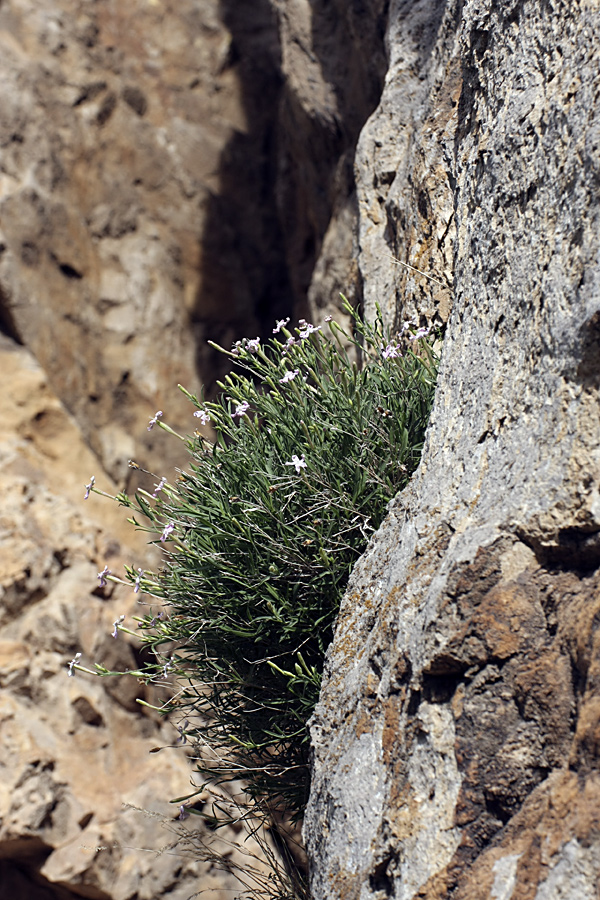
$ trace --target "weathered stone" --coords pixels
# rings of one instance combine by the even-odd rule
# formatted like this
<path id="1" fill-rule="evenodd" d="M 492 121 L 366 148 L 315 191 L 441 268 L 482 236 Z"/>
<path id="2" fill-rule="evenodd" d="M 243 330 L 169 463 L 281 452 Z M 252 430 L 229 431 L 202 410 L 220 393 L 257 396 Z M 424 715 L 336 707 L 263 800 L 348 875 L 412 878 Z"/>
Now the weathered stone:
<path id="1" fill-rule="evenodd" d="M 339 293 L 343 292 L 357 306 L 362 299 L 362 288 L 356 264 L 357 205 L 353 169 L 354 151 L 361 127 L 378 102 L 387 64 L 384 40 L 388 1 L 376 0 L 350 4 L 337 0 L 272 0 L 280 15 L 281 69 L 285 80 L 280 102 L 278 131 L 281 158 L 278 185 L 278 202 L 292 286 L 297 307 L 303 315 L 307 300 L 310 316 L 318 321 L 340 309 Z"/>
<path id="2" fill-rule="evenodd" d="M 66 900 L 75 896 L 116 900 L 167 897 L 185 900 L 198 888 L 214 888 L 216 897 L 227 897 L 238 885 L 234 877 L 218 873 L 208 864 L 169 852 L 156 865 L 156 853 L 174 839 L 173 829 L 179 810 L 168 801 L 188 793 L 191 771 L 186 755 L 171 749 L 151 754 L 153 748 L 176 746 L 177 731 L 146 714 L 135 698 L 161 702 L 133 678 L 120 678 L 117 683 L 80 673 L 68 678 L 68 664 L 78 651 L 84 653 L 81 662 L 91 669 L 96 661 L 117 669 L 135 668 L 134 642 L 112 638 L 113 622 L 122 614 L 128 627 L 136 629 L 132 616 L 140 612 L 136 595 L 127 587 L 112 584 L 99 591 L 97 573 L 107 562 L 114 573 L 124 575 L 122 564 L 148 561 L 148 549 L 136 536 L 116 504 L 93 495 L 84 503 L 85 485 L 95 470 L 101 489 L 115 490 L 107 478 L 100 476 L 97 459 L 83 441 L 75 423 L 51 391 L 44 373 L 26 350 L 3 337 L 0 341 L 0 370 L 11 391 L 0 392 L 0 420 L 4 429 L 0 450 L 0 627 L 0 894 L 20 900 Z"/>
<path id="3" fill-rule="evenodd" d="M 189 407 L 175 389 L 178 381 L 193 389 L 216 378 L 215 356 L 197 350 L 208 336 L 227 344 L 242 334 L 255 334 L 269 309 L 269 322 L 279 306 L 291 306 L 275 202 L 276 160 L 268 140 L 275 127 L 279 91 L 277 23 L 270 5 L 255 0 L 246 21 L 230 16 L 235 35 L 225 26 L 219 1 L 88 3 L 61 0 L 42 6 L 33 0 L 9 0 L 0 7 L 0 69 L 5 90 L 0 122 L 1 169 L 0 174 L 0 306 L 5 330 L 29 347 L 49 375 L 54 390 L 76 418 L 85 437 L 114 477 L 124 481 L 128 457 L 140 449 L 156 466 L 177 461 L 168 444 L 144 427 L 157 408 L 168 409 L 172 424 L 190 428 Z"/>
<path id="4" fill-rule="evenodd" d="M 222 360 L 204 345 L 209 336 L 225 345 L 242 336 L 271 331 L 274 319 L 285 314 L 307 315 L 306 293 L 322 244 L 325 248 L 307 303 L 321 319 L 328 310 L 329 296 L 343 288 L 356 303 L 361 292 L 355 264 L 356 218 L 352 156 L 359 129 L 376 104 L 386 64 L 383 41 L 386 2 L 378 0 L 349 8 L 343 3 L 280 4 L 264 0 L 131 0 L 81 4 L 72 0 L 3 0 L 0 4 L 0 71 L 4 88 L 0 116 L 0 330 L 14 341 L 1 347 L 0 370 L 9 389 L 2 405 L 2 501 L 0 685 L 5 712 L 0 841 L 2 891 L 32 897 L 72 890 L 103 897 L 190 894 L 194 868 L 184 870 L 172 887 L 173 859 L 164 854 L 153 877 L 151 862 L 136 867 L 134 853 L 111 846 L 116 843 L 156 850 L 162 839 L 131 811 L 122 823 L 120 800 L 151 806 L 151 792 L 165 800 L 187 791 L 188 768 L 182 758 L 161 776 L 163 753 L 144 761 L 149 744 L 173 741 L 139 710 L 140 685 L 123 678 L 92 686 L 83 676 L 67 680 L 65 666 L 78 650 L 115 668 L 134 664 L 133 649 L 109 636 L 116 616 L 136 610 L 132 593 L 97 587 L 96 571 L 132 561 L 132 531 L 107 503 L 83 502 L 84 487 L 94 472 L 101 486 L 134 489 L 142 475 L 127 467 L 129 457 L 161 475 L 182 464 L 181 447 L 147 422 L 160 407 L 178 431 L 192 430 L 191 409 L 175 389 L 178 381 L 193 389 L 214 383 Z M 148 786 L 133 789 L 127 780 L 133 773 Z M 139 564 L 147 551 L 136 544 Z M 104 842 L 111 851 L 94 852 Z"/>
<path id="5" fill-rule="evenodd" d="M 402 259 L 429 274 L 445 279 L 454 246 L 454 294 L 434 410 L 422 464 L 406 491 L 398 497 L 355 572 L 341 610 L 319 706 L 312 725 L 315 759 L 313 788 L 305 826 L 315 898 L 457 899 L 595 897 L 600 849 L 598 838 L 598 699 L 596 679 L 600 505 L 598 499 L 600 421 L 598 411 L 598 68 L 597 11 L 593 4 L 494 3 L 478 0 L 466 5 L 397 4 L 390 19 L 391 67 L 381 104 L 361 138 L 360 241 L 367 304 L 407 289 L 407 299 L 387 304 L 388 318 L 421 305 L 427 286 L 415 274 L 399 277 L 391 262 L 372 262 L 396 227 L 405 242 Z M 461 102 L 438 105 L 440 83 L 453 98 L 462 79 Z M 439 131 L 428 134 L 426 122 L 438 111 Z M 437 167 L 426 160 L 437 139 Z M 381 188 L 381 173 L 389 170 L 389 192 Z M 379 138 L 382 152 L 363 151 Z M 441 302 L 434 283 L 430 307 Z M 420 211 L 417 193 L 423 188 L 426 201 Z M 407 102 L 396 106 L 401 84 Z M 391 127 L 377 132 L 387 114 Z"/>
<path id="6" fill-rule="evenodd" d="M 595 897 L 598 867 L 598 564 L 600 560 L 598 230 L 599 140 L 597 11 L 592 3 L 368 0 L 351 4 L 328 0 L 133 0 L 127 3 L 0 2 L 0 67 L 5 88 L 0 118 L 0 328 L 13 340 L 0 350 L 3 396 L 0 693 L 1 700 L 0 876 L 3 892 L 17 898 L 187 897 L 197 888 L 232 888 L 200 864 L 130 851 L 165 845 L 154 820 L 120 807 L 121 800 L 175 817 L 165 800 L 188 789 L 186 760 L 168 750 L 146 757 L 146 750 L 174 740 L 152 717 L 136 714 L 139 684 L 66 678 L 65 665 L 77 650 L 118 667 L 133 662 L 134 647 L 109 636 L 116 616 L 136 609 L 132 592 L 96 589 L 96 571 L 145 554 L 109 504 L 83 503 L 83 486 L 101 466 L 123 484 L 136 484 L 126 459 L 138 457 L 162 474 L 183 461 L 173 441 L 145 425 L 159 407 L 183 430 L 190 430 L 190 409 L 173 389 L 178 380 L 193 388 L 218 376 L 215 355 L 203 343 L 268 332 L 276 316 L 334 313 L 339 290 L 373 314 L 377 302 L 391 324 L 411 314 L 448 323 L 438 394 L 423 464 L 359 564 L 341 613 L 314 728 L 315 776 L 307 826 L 315 898 L 456 900 Z"/>

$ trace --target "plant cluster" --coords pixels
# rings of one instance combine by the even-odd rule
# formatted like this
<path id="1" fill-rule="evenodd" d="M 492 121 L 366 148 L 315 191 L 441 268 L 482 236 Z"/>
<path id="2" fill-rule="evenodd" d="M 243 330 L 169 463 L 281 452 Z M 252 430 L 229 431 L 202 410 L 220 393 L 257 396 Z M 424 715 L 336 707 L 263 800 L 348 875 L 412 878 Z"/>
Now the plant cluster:
<path id="1" fill-rule="evenodd" d="M 233 367 L 214 402 L 205 402 L 184 390 L 196 408 L 194 416 L 213 429 L 214 441 L 199 432 L 185 439 L 190 461 L 172 484 L 162 479 L 150 490 L 139 490 L 133 498 L 121 493 L 117 499 L 132 510 L 132 524 L 151 533 L 164 552 L 164 566 L 155 574 L 128 569 L 129 579 L 158 606 L 137 620 L 142 640 L 153 652 L 140 673 L 147 681 L 172 680 L 178 687 L 161 711 L 179 715 L 181 740 L 195 743 L 204 786 L 242 779 L 251 803 L 276 817 L 278 813 L 300 817 L 307 800 L 310 782 L 308 721 L 318 698 L 324 657 L 351 569 L 382 520 L 389 500 L 406 485 L 419 461 L 435 385 L 437 364 L 433 338 L 414 321 L 392 338 L 380 319 L 370 326 L 349 308 L 355 328 L 351 336 L 330 320 L 328 332 L 303 321 L 292 331 L 279 321 L 271 341 L 243 340 L 228 351 Z M 160 412 L 150 422 L 170 431 Z M 181 798 L 183 813 L 194 797 Z M 117 620 L 114 632 L 125 627 Z"/>

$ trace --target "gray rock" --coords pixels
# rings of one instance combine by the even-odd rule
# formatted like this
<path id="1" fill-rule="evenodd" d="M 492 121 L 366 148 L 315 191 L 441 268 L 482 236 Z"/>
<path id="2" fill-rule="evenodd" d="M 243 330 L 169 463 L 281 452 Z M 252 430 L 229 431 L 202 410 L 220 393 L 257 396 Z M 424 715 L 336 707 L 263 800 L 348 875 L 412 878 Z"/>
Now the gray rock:
<path id="1" fill-rule="evenodd" d="M 368 309 L 379 298 L 390 320 L 415 307 L 427 316 L 441 306 L 442 288 L 398 271 L 382 255 L 396 228 L 404 261 L 444 282 L 454 247 L 454 294 L 434 409 L 422 463 L 408 488 L 391 505 L 388 517 L 354 572 L 338 621 L 318 709 L 313 721 L 314 781 L 305 826 L 315 900 L 514 897 L 593 897 L 597 870 L 598 712 L 596 662 L 598 595 L 600 321 L 598 214 L 599 142 L 597 75 L 600 55 L 594 10 L 588 5 L 497 4 L 478 0 L 467 5 L 395 4 L 388 32 L 393 59 L 380 106 L 361 136 L 359 147 L 360 257 Z M 458 107 L 438 107 L 440 85 L 453 86 L 460 69 L 463 85 Z M 419 211 L 418 192 L 425 179 L 427 202 Z"/>

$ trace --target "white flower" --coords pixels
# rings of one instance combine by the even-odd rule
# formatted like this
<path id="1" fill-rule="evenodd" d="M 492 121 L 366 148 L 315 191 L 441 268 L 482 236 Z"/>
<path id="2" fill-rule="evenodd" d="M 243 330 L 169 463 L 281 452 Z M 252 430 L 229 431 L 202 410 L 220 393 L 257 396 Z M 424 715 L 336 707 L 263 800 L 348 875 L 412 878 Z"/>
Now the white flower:
<path id="1" fill-rule="evenodd" d="M 74 674 L 73 669 L 78 663 L 81 658 L 82 654 L 80 651 L 75 656 L 70 662 L 68 666 L 68 676 L 72 678 Z"/>
<path id="2" fill-rule="evenodd" d="M 194 417 L 199 418 L 202 425 L 207 425 L 210 421 L 210 415 L 204 410 L 197 410 L 193 413 Z"/>
<path id="3" fill-rule="evenodd" d="M 232 418 L 236 418 L 236 417 L 240 418 L 246 414 L 248 409 L 250 408 L 250 404 L 246 401 L 243 401 L 239 404 L 238 404 L 235 410 L 232 414 Z"/>
<path id="4" fill-rule="evenodd" d="M 280 380 L 279 378 L 279 383 L 285 384 L 291 381 L 299 374 L 299 370 L 297 369 L 292 371 L 288 370 Z"/>
<path id="5" fill-rule="evenodd" d="M 276 334 L 280 332 L 282 328 L 286 326 L 289 322 L 290 321 L 289 317 L 281 320 L 277 320 L 276 326 L 273 330 L 273 334 Z"/>
<path id="6" fill-rule="evenodd" d="M 301 339 L 305 339 L 311 334 L 321 330 L 321 326 L 315 326 L 310 323 L 307 323 L 305 319 L 300 319 L 299 322 L 300 329 L 299 336 Z"/>
<path id="7" fill-rule="evenodd" d="M 301 469 L 306 468 L 305 455 L 304 457 L 304 453 L 301 458 L 294 454 L 290 462 L 286 462 L 285 465 L 294 466 L 297 474 L 300 473 Z"/>

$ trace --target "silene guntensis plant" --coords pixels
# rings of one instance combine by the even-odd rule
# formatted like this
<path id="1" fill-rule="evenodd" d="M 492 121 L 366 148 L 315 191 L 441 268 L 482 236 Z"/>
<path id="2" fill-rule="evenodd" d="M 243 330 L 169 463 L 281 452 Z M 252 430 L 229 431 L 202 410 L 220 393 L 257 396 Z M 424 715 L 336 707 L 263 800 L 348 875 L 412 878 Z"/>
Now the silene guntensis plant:
<path id="1" fill-rule="evenodd" d="M 350 335 L 329 317 L 322 327 L 301 320 L 297 328 L 288 329 L 289 320 L 278 321 L 271 340 L 244 339 L 228 350 L 216 348 L 231 358 L 232 371 L 220 384 L 215 402 L 206 402 L 181 388 L 196 409 L 190 415 L 212 429 L 212 441 L 198 431 L 188 438 L 175 434 L 159 410 L 149 422 L 181 438 L 188 450 L 187 463 L 172 481 L 156 478 L 132 497 L 120 492 L 115 499 L 132 511 L 130 521 L 162 548 L 163 564 L 157 573 L 127 567 L 126 577 L 148 608 L 135 618 L 135 632 L 151 652 L 134 676 L 165 687 L 167 698 L 159 710 L 179 722 L 179 742 L 194 746 L 198 781 L 190 795 L 176 799 L 181 819 L 193 814 L 205 817 L 213 830 L 239 817 L 266 825 L 277 840 L 268 847 L 288 848 L 295 825 L 301 819 L 310 787 L 308 722 L 318 698 L 324 658 L 341 600 L 353 566 L 384 517 L 388 502 L 406 485 L 419 462 L 438 370 L 437 337 L 413 319 L 392 336 L 378 316 L 374 324 L 365 323 L 346 301 L 354 329 Z M 274 874 L 244 896 L 308 897 L 301 869 L 293 866 L 292 855 Z M 68 666 L 69 676 L 77 670 L 115 675 L 98 663 L 93 670 L 82 665 L 79 653 Z M 115 621 L 113 635 L 134 629 L 120 618 Z M 84 494 L 102 493 L 92 476 Z M 98 579 L 122 581 L 105 567 Z M 272 865 L 277 868 L 278 853 L 271 849 Z M 210 793 L 211 804 L 196 802 Z"/>

